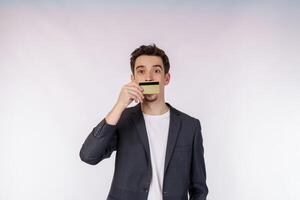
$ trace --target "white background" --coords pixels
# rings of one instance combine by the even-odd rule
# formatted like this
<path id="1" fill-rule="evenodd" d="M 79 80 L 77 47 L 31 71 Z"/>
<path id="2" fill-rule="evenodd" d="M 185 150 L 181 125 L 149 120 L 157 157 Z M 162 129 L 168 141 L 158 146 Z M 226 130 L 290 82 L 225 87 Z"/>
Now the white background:
<path id="1" fill-rule="evenodd" d="M 0 194 L 0 200 L 81 200 L 106 199 L 113 174 L 115 153 L 94 167 L 80 161 L 79 152 L 82 144 L 87 136 L 110 110 L 115 102 L 122 85 L 130 80 L 129 54 L 140 45 L 154 43 L 164 50 L 169 57 L 171 65 L 171 82 L 166 88 L 166 101 L 176 108 L 200 120 L 202 126 L 209 193 L 208 200 L 300 200 L 300 150 L 299 146 L 300 84 L 300 50 L 299 5 L 295 3 L 269 3 L 228 4 L 185 4 L 180 1 L 161 4 L 132 3 L 127 5 L 115 3 L 106 5 L 89 1 L 85 4 L 66 2 L 61 4 L 47 2 L 22 4 L 15 0 L 11 4 L 5 1 L 0 4 Z"/>

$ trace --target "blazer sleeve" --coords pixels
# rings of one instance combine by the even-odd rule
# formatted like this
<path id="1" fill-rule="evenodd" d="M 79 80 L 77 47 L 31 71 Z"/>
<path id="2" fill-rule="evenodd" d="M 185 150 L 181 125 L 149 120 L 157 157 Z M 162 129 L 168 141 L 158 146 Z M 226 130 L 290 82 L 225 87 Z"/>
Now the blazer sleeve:
<path id="1" fill-rule="evenodd" d="M 114 150 L 116 150 L 117 144 L 117 140 L 118 136 L 117 132 L 117 125 L 111 125 L 106 122 L 105 118 L 95 127 L 94 127 L 92 131 L 88 136 L 84 142 L 82 146 L 79 154 L 82 161 L 92 165 L 96 165 L 97 164 L 102 160 L 106 158 L 109 158 Z"/>
<path id="2" fill-rule="evenodd" d="M 200 121 L 197 119 L 195 130 L 195 131 L 192 156 L 192 161 L 190 177 L 189 194 L 190 200 L 206 200 L 207 195 L 208 193 L 208 189 L 206 183 L 206 173 L 204 157 L 203 139 L 202 137 Z"/>

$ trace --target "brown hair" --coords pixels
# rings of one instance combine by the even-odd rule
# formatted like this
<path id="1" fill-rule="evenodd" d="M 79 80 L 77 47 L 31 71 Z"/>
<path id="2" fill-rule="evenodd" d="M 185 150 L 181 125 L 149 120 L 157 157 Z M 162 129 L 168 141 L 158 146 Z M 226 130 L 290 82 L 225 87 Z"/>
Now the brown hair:
<path id="1" fill-rule="evenodd" d="M 131 54 L 130 62 L 132 74 L 134 74 L 134 68 L 135 62 L 137 58 L 138 57 L 142 55 L 158 56 L 161 57 L 163 62 L 165 74 L 169 72 L 170 66 L 169 60 L 168 57 L 163 50 L 159 48 L 154 44 L 150 45 L 142 45 L 133 51 Z"/>

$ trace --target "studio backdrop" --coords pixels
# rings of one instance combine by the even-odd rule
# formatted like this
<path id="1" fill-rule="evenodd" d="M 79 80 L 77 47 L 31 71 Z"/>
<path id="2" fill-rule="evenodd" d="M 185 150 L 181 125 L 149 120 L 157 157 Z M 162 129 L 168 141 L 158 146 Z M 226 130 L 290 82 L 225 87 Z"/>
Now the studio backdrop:
<path id="1" fill-rule="evenodd" d="M 207 174 L 207 183 L 209 190 L 208 200 L 300 200 L 300 150 L 299 146 L 300 136 L 300 69 L 300 4 L 295 1 L 155 1 L 71 1 L 67 0 L 57 1 L 35 1 L 1 0 L 0 5 L 0 185 L 0 200 L 104 200 L 108 193 L 114 170 L 115 153 L 95 166 L 89 165 L 80 160 L 79 153 L 81 146 L 88 135 L 110 110 L 116 101 L 122 86 L 130 81 L 130 53 L 142 44 L 155 44 L 169 55 L 171 80 L 166 87 L 166 101 L 176 108 L 200 120 L 202 128 L 204 152 Z"/>

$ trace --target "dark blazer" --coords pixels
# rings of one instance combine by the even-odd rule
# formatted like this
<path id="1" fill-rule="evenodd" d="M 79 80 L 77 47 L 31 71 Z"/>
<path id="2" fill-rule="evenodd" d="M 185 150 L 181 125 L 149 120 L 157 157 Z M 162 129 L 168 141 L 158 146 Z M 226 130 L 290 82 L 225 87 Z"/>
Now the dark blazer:
<path id="1" fill-rule="evenodd" d="M 80 156 L 81 160 L 91 165 L 95 165 L 105 158 L 109 158 L 114 150 L 116 150 L 115 165 L 113 178 L 107 200 L 147 200 L 148 193 L 152 175 L 151 163 L 149 146 L 145 123 L 140 103 L 133 107 L 126 108 L 123 112 L 117 124 L 113 125 L 106 123 L 105 118 L 93 129 L 86 139 L 80 151 Z M 203 144 L 200 121 L 174 108 L 169 103 L 165 103 L 170 107 L 170 122 L 165 160 L 163 187 L 163 200 L 187 200 L 189 195 L 189 200 L 205 200 L 208 193 L 208 189 L 206 183 L 206 175 Z"/>

